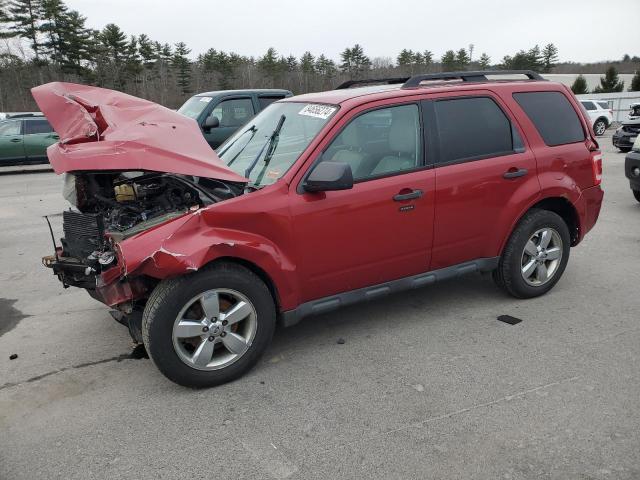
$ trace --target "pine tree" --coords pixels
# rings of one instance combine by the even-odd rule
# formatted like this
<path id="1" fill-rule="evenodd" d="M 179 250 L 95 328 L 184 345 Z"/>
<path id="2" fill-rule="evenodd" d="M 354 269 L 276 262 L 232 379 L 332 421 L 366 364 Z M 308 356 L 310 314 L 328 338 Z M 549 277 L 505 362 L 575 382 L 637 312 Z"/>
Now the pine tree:
<path id="1" fill-rule="evenodd" d="M 603 93 L 622 92 L 624 88 L 624 81 L 619 81 L 618 73 L 615 67 L 612 65 L 607 68 L 604 77 L 600 77 L 600 85 L 596 87 L 593 91 L 593 93 Z"/>
<path id="2" fill-rule="evenodd" d="M 334 77 L 337 73 L 337 67 L 334 61 L 328 58 L 323 54 L 321 54 L 316 61 L 315 65 L 315 69 L 320 75 L 326 79 L 330 79 Z"/>
<path id="3" fill-rule="evenodd" d="M 316 68 L 315 59 L 311 52 L 307 51 L 300 57 L 300 70 L 305 74 L 310 75 L 315 73 Z"/>
<path id="4" fill-rule="evenodd" d="M 444 53 L 441 59 L 442 69 L 444 71 L 455 71 L 458 65 L 457 61 L 456 54 L 453 50 L 449 50 Z"/>
<path id="5" fill-rule="evenodd" d="M 629 88 L 629 91 L 640 91 L 640 70 L 637 70 L 634 75 L 631 81 L 631 84 Z"/>
<path id="6" fill-rule="evenodd" d="M 100 33 L 100 41 L 104 51 L 108 58 L 116 64 L 120 64 L 126 56 L 127 40 L 125 33 L 116 25 L 111 23 L 106 25 Z"/>
<path id="7" fill-rule="evenodd" d="M 405 67 L 413 65 L 415 56 L 413 50 L 403 49 L 397 57 L 396 62 L 399 67 Z"/>
<path id="8" fill-rule="evenodd" d="M 155 63 L 157 56 L 156 45 L 149 38 L 146 34 L 140 34 L 138 37 L 138 50 L 141 60 L 143 64 L 146 69 L 152 69 Z"/>
<path id="9" fill-rule="evenodd" d="M 298 63 L 297 59 L 294 55 L 290 55 L 285 59 L 286 69 L 289 72 L 293 72 L 297 70 L 298 68 Z"/>
<path id="10" fill-rule="evenodd" d="M 65 33 L 63 31 L 67 14 L 67 8 L 61 0 L 42 0 L 41 7 L 41 18 L 42 22 L 39 28 L 45 38 L 42 43 L 43 53 L 47 54 L 52 62 L 59 64 L 63 63 L 62 54 L 64 38 Z"/>
<path id="11" fill-rule="evenodd" d="M 370 68 L 371 62 L 369 58 L 364 54 L 364 50 L 359 44 L 355 44 L 352 48 L 346 48 L 341 54 L 341 58 L 342 62 L 340 68 L 344 73 L 348 73 L 352 79 L 361 77 L 364 72 Z"/>
<path id="12" fill-rule="evenodd" d="M 7 0 L 0 0 L 0 39 L 5 38 L 10 38 L 13 34 L 9 29 L 10 19 L 11 21 L 10 13 L 8 7 Z"/>
<path id="13" fill-rule="evenodd" d="M 60 56 L 62 64 L 63 70 L 85 75 L 89 73 L 85 67 L 85 64 L 94 64 L 97 51 L 97 41 L 98 33 L 86 27 L 86 18 L 76 11 L 72 10 L 66 13 L 62 20 L 61 29 Z"/>
<path id="14" fill-rule="evenodd" d="M 12 24 L 11 29 L 15 35 L 27 39 L 34 54 L 35 64 L 41 64 L 41 53 L 40 30 L 42 7 L 41 0 L 12 0 L 9 4 L 9 16 Z"/>
<path id="15" fill-rule="evenodd" d="M 456 69 L 461 70 L 463 70 L 467 68 L 470 62 L 470 57 L 466 49 L 462 48 L 463 49 L 459 49 L 456 55 Z"/>
<path id="16" fill-rule="evenodd" d="M 421 58 L 422 56 L 421 61 L 420 63 L 426 67 L 429 67 L 433 62 L 433 54 L 430 50 L 426 50 L 422 53 Z"/>
<path id="17" fill-rule="evenodd" d="M 586 80 L 583 75 L 578 75 L 575 80 L 571 86 L 572 92 L 577 95 L 585 94 L 589 93 L 587 84 Z"/>
<path id="18" fill-rule="evenodd" d="M 526 53 L 526 55 L 529 64 L 526 69 L 537 71 L 543 70 L 544 66 L 544 62 L 542 53 L 538 45 L 537 44 Z"/>
<path id="19" fill-rule="evenodd" d="M 478 62 L 479 66 L 482 70 L 489 68 L 491 62 L 490 58 L 486 53 L 482 53 Z"/>
<path id="20" fill-rule="evenodd" d="M 171 62 L 172 67 L 176 73 L 177 81 L 177 85 L 180 87 L 182 95 L 185 96 L 190 93 L 191 79 L 191 63 L 187 56 L 191 51 L 184 42 L 179 42 L 175 44 L 175 48 Z"/>
<path id="21" fill-rule="evenodd" d="M 548 43 L 542 51 L 542 58 L 543 66 L 542 71 L 545 73 L 549 73 L 553 67 L 557 64 L 558 60 L 558 48 L 552 43 Z"/>

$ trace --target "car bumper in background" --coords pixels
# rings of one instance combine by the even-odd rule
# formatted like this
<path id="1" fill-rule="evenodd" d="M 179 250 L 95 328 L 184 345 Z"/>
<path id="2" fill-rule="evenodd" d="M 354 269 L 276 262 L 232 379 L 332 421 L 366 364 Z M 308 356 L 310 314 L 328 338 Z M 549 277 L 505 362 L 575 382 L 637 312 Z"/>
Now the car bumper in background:
<path id="1" fill-rule="evenodd" d="M 626 155 L 625 160 L 625 176 L 629 179 L 631 188 L 634 190 L 640 191 L 640 151 L 632 151 Z"/>
<path id="2" fill-rule="evenodd" d="M 631 148 L 636 139 L 638 135 L 636 134 L 632 134 L 624 132 L 615 132 L 612 137 L 612 142 L 615 147 L 620 148 Z"/>

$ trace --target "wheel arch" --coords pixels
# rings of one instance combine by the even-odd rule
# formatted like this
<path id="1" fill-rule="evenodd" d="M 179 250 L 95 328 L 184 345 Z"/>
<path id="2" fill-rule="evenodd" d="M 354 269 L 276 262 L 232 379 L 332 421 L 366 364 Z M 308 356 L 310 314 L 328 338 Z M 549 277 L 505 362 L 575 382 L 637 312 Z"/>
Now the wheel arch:
<path id="1" fill-rule="evenodd" d="M 223 256 L 216 258 L 207 264 L 207 267 L 213 267 L 217 264 L 222 263 L 234 263 L 243 266 L 259 277 L 266 285 L 272 296 L 278 312 L 281 311 L 281 298 L 276 283 L 264 269 L 255 263 L 244 258 L 231 256 Z"/>
<path id="2" fill-rule="evenodd" d="M 607 117 L 603 116 L 601 116 L 597 118 L 596 119 L 593 123 L 594 126 L 598 121 L 602 120 L 604 121 L 606 126 L 609 127 L 610 123 Z"/>
<path id="3" fill-rule="evenodd" d="M 571 246 L 575 246 L 580 240 L 580 218 L 575 206 L 567 198 L 561 197 L 546 197 L 527 207 L 513 224 L 508 234 L 504 239 L 500 251 L 501 255 L 509 239 L 524 216 L 533 209 L 547 210 L 555 213 L 559 215 L 567 225 L 569 229 L 571 240 Z"/>

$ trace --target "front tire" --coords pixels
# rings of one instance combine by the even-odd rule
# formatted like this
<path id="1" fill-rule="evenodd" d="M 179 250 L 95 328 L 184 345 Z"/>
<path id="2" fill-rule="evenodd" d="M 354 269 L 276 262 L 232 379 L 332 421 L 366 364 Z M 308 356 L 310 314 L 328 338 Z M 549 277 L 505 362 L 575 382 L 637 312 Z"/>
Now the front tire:
<path id="1" fill-rule="evenodd" d="M 597 136 L 603 136 L 607 128 L 607 123 L 604 119 L 600 119 L 595 122 L 593 126 L 594 132 Z"/>
<path id="2" fill-rule="evenodd" d="M 531 209 L 521 220 L 510 237 L 501 257 L 498 268 L 494 271 L 493 276 L 496 283 L 511 295 L 517 298 L 532 298 L 542 295 L 550 290 L 560 279 L 566 267 L 569 258 L 570 248 L 570 235 L 568 227 L 562 218 L 555 213 L 547 210 Z"/>
<path id="3" fill-rule="evenodd" d="M 640 190 L 633 190 L 633 194 L 635 198 L 639 203 L 640 201 Z"/>
<path id="4" fill-rule="evenodd" d="M 142 326 L 144 344 L 149 356 L 161 372 L 172 381 L 183 386 L 195 388 L 211 387 L 237 379 L 249 370 L 258 360 L 269 344 L 275 330 L 276 312 L 273 297 L 264 282 L 256 275 L 245 267 L 232 263 L 220 263 L 191 274 L 161 282 L 152 293 L 144 310 Z"/>

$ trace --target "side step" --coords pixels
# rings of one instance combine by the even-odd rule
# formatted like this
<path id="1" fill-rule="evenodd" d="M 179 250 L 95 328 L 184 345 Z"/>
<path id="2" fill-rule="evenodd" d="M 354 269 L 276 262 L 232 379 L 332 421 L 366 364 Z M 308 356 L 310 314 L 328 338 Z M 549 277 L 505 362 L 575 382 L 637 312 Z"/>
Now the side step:
<path id="1" fill-rule="evenodd" d="M 280 320 L 282 325 L 286 327 L 294 325 L 304 318 L 308 316 L 324 313 L 346 306 L 386 296 L 393 293 L 418 288 L 444 280 L 460 277 L 469 273 L 491 271 L 497 268 L 500 256 L 491 258 L 484 258 L 396 280 L 330 296 L 304 303 L 293 310 L 283 312 Z"/>

